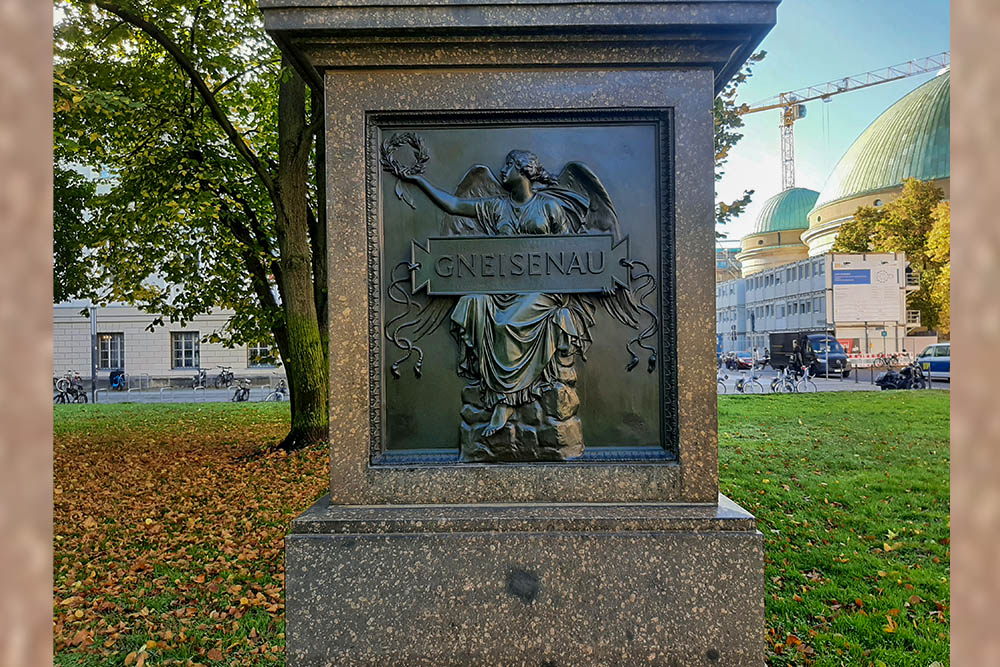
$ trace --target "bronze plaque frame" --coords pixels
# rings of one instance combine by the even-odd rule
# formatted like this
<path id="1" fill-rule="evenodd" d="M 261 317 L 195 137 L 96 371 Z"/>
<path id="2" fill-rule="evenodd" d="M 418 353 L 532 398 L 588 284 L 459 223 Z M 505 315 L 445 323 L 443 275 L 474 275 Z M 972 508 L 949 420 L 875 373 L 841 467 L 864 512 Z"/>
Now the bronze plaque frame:
<path id="1" fill-rule="evenodd" d="M 674 113 L 671 107 L 659 108 L 632 108 L 531 110 L 367 112 L 365 116 L 365 167 L 368 295 L 370 427 L 369 464 L 372 468 L 440 466 L 583 466 L 607 463 L 677 464 L 679 444 L 677 371 L 675 202 Z M 519 126 L 652 125 L 656 133 L 655 161 L 657 190 L 655 194 L 658 248 L 656 269 L 659 322 L 657 336 L 660 407 L 660 447 L 588 447 L 581 459 L 568 462 L 520 464 L 475 464 L 459 462 L 457 450 L 391 450 L 386 447 L 384 435 L 386 429 L 384 371 L 385 358 L 386 280 L 382 274 L 383 224 L 380 205 L 382 176 L 379 161 L 380 129 L 392 127 L 439 129 L 446 127 L 482 128 Z"/>

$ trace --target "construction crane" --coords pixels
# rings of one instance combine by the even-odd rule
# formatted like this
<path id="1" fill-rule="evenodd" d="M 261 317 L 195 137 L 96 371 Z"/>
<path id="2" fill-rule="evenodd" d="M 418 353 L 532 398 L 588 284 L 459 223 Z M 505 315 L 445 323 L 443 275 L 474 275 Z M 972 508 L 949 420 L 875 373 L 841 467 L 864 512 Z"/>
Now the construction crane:
<path id="1" fill-rule="evenodd" d="M 794 145 L 793 123 L 806 115 L 805 103 L 819 99 L 826 101 L 834 95 L 870 87 L 933 71 L 940 70 L 950 66 L 950 51 L 908 61 L 904 63 L 830 81 L 794 91 L 784 92 L 750 106 L 745 106 L 736 112 L 741 115 L 776 109 L 780 110 L 779 128 L 781 132 L 782 189 L 786 190 L 795 187 Z"/>

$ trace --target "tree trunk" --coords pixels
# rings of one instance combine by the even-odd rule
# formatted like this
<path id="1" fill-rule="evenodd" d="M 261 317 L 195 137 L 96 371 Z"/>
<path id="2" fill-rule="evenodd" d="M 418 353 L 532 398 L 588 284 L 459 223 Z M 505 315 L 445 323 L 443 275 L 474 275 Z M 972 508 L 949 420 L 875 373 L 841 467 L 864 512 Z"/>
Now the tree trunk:
<path id="1" fill-rule="evenodd" d="M 305 85 L 301 77 L 287 66 L 292 75 L 280 84 L 278 109 L 279 159 L 277 183 L 279 198 L 275 203 L 277 240 L 279 245 L 283 304 L 287 350 L 286 369 L 291 397 L 291 430 L 281 444 L 282 449 L 293 450 L 328 440 L 329 418 L 327 387 L 327 368 L 320 336 L 314 290 L 308 215 L 308 166 L 311 144 L 311 137 L 306 122 Z"/>
<path id="2" fill-rule="evenodd" d="M 321 122 L 315 139 L 313 174 L 316 199 L 316 210 L 314 216 L 310 216 L 310 237 L 312 252 L 314 293 L 320 337 L 327 364 L 329 363 L 328 290 L 328 269 L 326 168 L 325 123 Z M 324 93 L 322 89 L 312 89 L 311 94 L 311 110 L 312 124 L 325 119 Z"/>

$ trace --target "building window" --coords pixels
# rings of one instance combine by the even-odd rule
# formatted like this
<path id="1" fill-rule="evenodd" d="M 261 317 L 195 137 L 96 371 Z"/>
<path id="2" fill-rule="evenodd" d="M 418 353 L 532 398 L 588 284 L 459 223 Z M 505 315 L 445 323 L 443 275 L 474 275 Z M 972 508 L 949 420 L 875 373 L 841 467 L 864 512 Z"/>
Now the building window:
<path id="1" fill-rule="evenodd" d="M 791 314 L 798 314 L 798 302 L 793 302 L 792 301 L 790 310 Z"/>
<path id="2" fill-rule="evenodd" d="M 824 275 L 825 271 L 825 261 L 820 261 L 818 265 L 819 267 L 819 275 Z"/>
<path id="3" fill-rule="evenodd" d="M 196 332 L 172 332 L 171 337 L 172 359 L 172 368 L 196 368 L 200 367 L 200 349 L 199 334 Z"/>
<path id="4" fill-rule="evenodd" d="M 821 297 L 814 297 L 813 302 L 813 310 L 818 313 L 821 312 L 822 304 Z"/>
<path id="5" fill-rule="evenodd" d="M 778 308 L 778 317 L 781 318 L 785 317 L 785 306 L 783 305 L 779 305 Z"/>
<path id="6" fill-rule="evenodd" d="M 120 369 L 124 369 L 124 333 L 102 333 L 97 335 L 98 351 L 98 368 L 103 370 Z"/>
<path id="7" fill-rule="evenodd" d="M 802 311 L 803 313 L 807 313 L 811 312 L 811 302 L 807 300 L 802 302 Z"/>
<path id="8" fill-rule="evenodd" d="M 248 356 L 247 366 L 251 368 L 275 368 L 276 354 L 269 344 L 259 343 L 260 344 L 249 345 L 247 349 Z"/>

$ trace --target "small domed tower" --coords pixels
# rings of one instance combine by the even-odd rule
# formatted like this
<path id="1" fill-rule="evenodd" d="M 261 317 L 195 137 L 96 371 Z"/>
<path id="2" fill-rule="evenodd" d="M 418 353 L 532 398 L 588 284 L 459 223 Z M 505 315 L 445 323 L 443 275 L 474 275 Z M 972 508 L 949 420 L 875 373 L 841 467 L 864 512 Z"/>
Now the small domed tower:
<path id="1" fill-rule="evenodd" d="M 816 202 L 819 192 L 804 188 L 790 188 L 772 197 L 766 201 L 756 221 L 753 232 L 741 240 L 741 252 L 736 257 L 741 264 L 743 278 L 773 267 L 807 258 L 807 249 L 800 239 L 802 232 L 808 228 L 807 214 Z"/>

